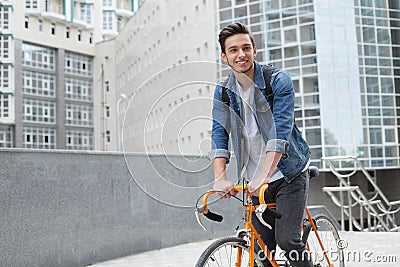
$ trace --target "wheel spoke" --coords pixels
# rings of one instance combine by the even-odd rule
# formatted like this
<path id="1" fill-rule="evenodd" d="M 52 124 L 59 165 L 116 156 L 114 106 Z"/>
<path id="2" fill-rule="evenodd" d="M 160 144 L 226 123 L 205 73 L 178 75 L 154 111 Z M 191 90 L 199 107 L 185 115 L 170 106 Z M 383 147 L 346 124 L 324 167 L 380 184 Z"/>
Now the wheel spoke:
<path id="1" fill-rule="evenodd" d="M 315 223 L 318 231 L 318 235 L 312 230 L 309 235 L 307 242 L 311 253 L 311 258 L 313 262 L 314 266 L 320 266 L 322 267 L 329 266 L 329 263 L 333 264 L 336 266 L 344 267 L 343 251 L 338 248 L 337 243 L 339 240 L 339 235 L 336 229 L 330 219 L 322 215 L 315 218 Z M 323 250 L 318 240 L 319 236 L 323 246 Z"/>
<path id="2" fill-rule="evenodd" d="M 249 260 L 249 250 L 245 243 L 244 243 L 242 239 L 235 237 L 226 237 L 218 240 L 211 244 L 203 253 L 197 263 L 196 267 L 212 266 L 213 267 L 226 267 L 235 266 L 235 265 L 239 259 L 241 262 L 240 266 L 244 267 L 248 266 Z M 262 266 L 257 258 L 255 266 Z M 240 253 L 240 255 L 237 254 Z"/>

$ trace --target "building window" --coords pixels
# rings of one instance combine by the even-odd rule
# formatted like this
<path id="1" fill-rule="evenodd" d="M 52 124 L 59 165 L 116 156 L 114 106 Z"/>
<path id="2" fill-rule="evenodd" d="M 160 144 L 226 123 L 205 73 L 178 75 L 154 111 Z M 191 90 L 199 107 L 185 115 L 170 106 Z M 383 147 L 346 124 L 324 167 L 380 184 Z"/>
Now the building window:
<path id="1" fill-rule="evenodd" d="M 10 95 L 6 94 L 0 94 L 0 119 L 4 118 L 8 118 L 10 116 L 10 112 L 9 108 L 10 104 Z"/>
<path id="2" fill-rule="evenodd" d="M 70 28 L 68 27 L 66 27 L 66 38 L 69 39 L 70 37 Z"/>
<path id="3" fill-rule="evenodd" d="M 54 70 L 55 68 L 55 50 L 40 46 L 25 44 L 24 43 L 22 47 L 23 53 L 23 65 L 26 66 L 33 67 L 50 70 Z"/>
<path id="4" fill-rule="evenodd" d="M 78 30 L 78 33 L 77 38 L 80 43 L 81 41 L 82 31 L 80 30 Z"/>
<path id="5" fill-rule="evenodd" d="M 43 30 L 43 21 L 42 20 L 38 20 L 38 29 L 41 33 Z"/>
<path id="6" fill-rule="evenodd" d="M 0 59 L 9 59 L 10 53 L 11 36 L 5 35 L 0 35 Z"/>
<path id="7" fill-rule="evenodd" d="M 55 35 L 56 26 L 55 23 L 51 23 L 51 34 L 54 35 Z"/>
<path id="8" fill-rule="evenodd" d="M 114 17 L 113 11 L 103 11 L 102 16 L 102 29 L 105 30 L 112 30 L 113 28 L 113 15 Z"/>
<path id="9" fill-rule="evenodd" d="M 10 126 L 5 126 L 5 127 L 0 126 L 0 147 L 12 147 L 12 130 Z"/>
<path id="10" fill-rule="evenodd" d="M 123 26 L 123 21 L 121 16 L 118 16 L 117 23 L 118 31 L 121 31 Z"/>
<path id="11" fill-rule="evenodd" d="M 106 92 L 109 92 L 110 87 L 109 86 L 109 81 L 107 81 L 105 82 Z"/>
<path id="12" fill-rule="evenodd" d="M 80 119 L 81 117 L 82 122 L 86 124 L 89 120 L 89 114 L 87 110 L 81 110 Z"/>
<path id="13" fill-rule="evenodd" d="M 88 101 L 92 101 L 92 95 L 93 87 L 92 82 L 89 81 L 72 78 L 66 78 L 65 83 L 65 95 L 66 99 L 71 100 Z"/>
<path id="14" fill-rule="evenodd" d="M 107 130 L 106 133 L 106 137 L 107 143 L 111 143 L 111 135 L 109 130 Z"/>
<path id="15" fill-rule="evenodd" d="M 24 127 L 23 130 L 24 139 L 23 143 L 23 147 L 26 148 L 50 149 L 54 149 L 56 144 L 55 139 L 56 134 L 56 130 L 51 128 L 44 128 L 28 127 Z"/>
<path id="16" fill-rule="evenodd" d="M 92 44 L 93 42 L 93 35 L 92 31 L 89 35 L 89 43 Z"/>
<path id="17" fill-rule="evenodd" d="M 105 7 L 112 7 L 112 0 L 102 0 L 102 6 Z"/>
<path id="18" fill-rule="evenodd" d="M 383 130 L 384 136 L 384 143 L 387 144 L 396 144 L 396 131 L 395 127 L 384 127 L 384 132 Z"/>
<path id="19" fill-rule="evenodd" d="M 92 16 L 93 4 L 83 3 L 81 3 L 80 8 L 80 20 L 85 22 L 89 25 L 93 24 L 92 23 Z"/>
<path id="20" fill-rule="evenodd" d="M 73 118 L 73 110 L 71 108 L 67 108 L 66 111 L 66 119 L 68 120 L 72 120 Z"/>
<path id="21" fill-rule="evenodd" d="M 84 76 L 91 77 L 92 73 L 92 66 L 93 68 L 92 58 L 88 56 L 82 55 L 77 54 L 69 52 L 65 52 L 65 69 L 66 73 L 71 74 L 76 74 Z"/>
<path id="22" fill-rule="evenodd" d="M 25 29 L 28 29 L 29 27 L 29 18 L 30 17 L 26 16 L 25 17 L 24 25 Z"/>
<path id="23" fill-rule="evenodd" d="M 110 107 L 108 106 L 106 106 L 106 117 L 109 118 L 110 116 Z"/>
<path id="24" fill-rule="evenodd" d="M 25 8 L 31 10 L 37 10 L 38 8 L 38 0 L 25 0 Z"/>
<path id="25" fill-rule="evenodd" d="M 67 105 L 66 103 L 66 123 L 67 125 L 76 126 L 90 126 L 90 128 L 93 124 L 93 108 L 90 106 L 85 105 L 73 104 L 68 103 Z"/>
<path id="26" fill-rule="evenodd" d="M 10 79 L 11 69 L 11 65 L 7 64 L 0 64 L 0 88 L 4 89 L 8 89 L 10 85 Z"/>
<path id="27" fill-rule="evenodd" d="M 9 22 L 10 14 L 10 10 L 12 10 L 8 7 L 3 6 L 1 7 L 0 8 L 0 29 L 4 30 L 8 30 L 10 27 L 10 20 Z"/>
<path id="28" fill-rule="evenodd" d="M 32 95 L 52 97 L 55 96 L 55 75 L 37 72 L 35 72 L 24 70 L 23 73 L 23 92 L 26 94 Z"/>
<path id="29" fill-rule="evenodd" d="M 68 129 L 66 132 L 66 147 L 67 149 L 80 150 L 92 150 L 93 148 L 93 132 L 89 130 L 72 130 Z"/>
<path id="30" fill-rule="evenodd" d="M 23 111 L 24 109 L 23 120 L 24 122 L 37 123 L 44 123 L 55 124 L 55 112 L 56 106 L 55 102 L 43 100 L 29 99 L 24 99 L 23 102 Z"/>

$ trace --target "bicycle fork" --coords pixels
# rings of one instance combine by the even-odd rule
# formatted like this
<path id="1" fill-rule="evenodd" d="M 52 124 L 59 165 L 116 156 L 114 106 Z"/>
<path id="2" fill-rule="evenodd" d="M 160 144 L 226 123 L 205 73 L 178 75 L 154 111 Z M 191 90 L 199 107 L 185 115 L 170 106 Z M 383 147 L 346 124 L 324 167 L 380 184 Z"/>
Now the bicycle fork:
<path id="1" fill-rule="evenodd" d="M 239 231 L 239 235 L 237 236 L 242 238 L 245 236 L 249 237 L 248 238 L 247 243 L 248 243 L 249 253 L 249 261 L 247 266 L 250 267 L 254 267 L 255 259 L 255 250 L 256 242 L 259 247 L 263 251 L 267 258 L 270 262 L 273 267 L 279 267 L 279 265 L 274 258 L 273 254 L 271 252 L 267 247 L 261 238 L 261 235 L 258 234 L 252 224 L 248 222 L 245 222 L 244 227 L 244 229 Z M 243 254 L 242 248 L 238 248 L 237 253 L 235 266 L 238 267 L 242 266 L 242 252 Z"/>

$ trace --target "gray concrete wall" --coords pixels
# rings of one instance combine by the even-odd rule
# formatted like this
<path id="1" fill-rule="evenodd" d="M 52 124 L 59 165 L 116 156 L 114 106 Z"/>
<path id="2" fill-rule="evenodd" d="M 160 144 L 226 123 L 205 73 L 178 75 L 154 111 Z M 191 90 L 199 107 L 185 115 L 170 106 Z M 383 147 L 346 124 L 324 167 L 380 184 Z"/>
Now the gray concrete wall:
<path id="1" fill-rule="evenodd" d="M 198 187 L 197 192 L 191 191 L 193 200 L 187 202 L 187 207 L 178 207 L 172 203 L 166 204 L 151 197 L 142 191 L 133 179 L 132 180 L 122 154 L 81 153 L 61 152 L 54 151 L 0 150 L 1 167 L 0 176 L 0 266 L 81 266 L 143 251 L 234 233 L 235 226 L 239 223 L 239 204 L 233 204 L 235 209 L 229 211 L 225 207 L 218 208 L 222 203 L 216 204 L 214 209 L 229 217 L 237 214 L 234 220 L 225 219 L 224 224 L 206 222 L 211 231 L 205 232 L 197 225 L 194 214 L 194 201 L 200 193 L 206 191 L 210 186 Z M 131 155 L 133 174 L 142 173 L 149 179 L 156 176 L 152 164 L 163 171 L 163 177 L 182 186 L 189 186 L 193 183 L 201 184 L 212 176 L 211 170 L 207 167 L 209 163 L 206 159 L 186 158 L 155 156 Z M 186 165 L 205 165 L 206 169 L 197 171 L 179 170 L 176 164 Z M 165 196 L 176 193 L 164 190 Z M 182 198 L 180 194 L 174 198 Z"/>
<path id="2" fill-rule="evenodd" d="M 121 154 L 85 152 L 41 151 L 13 149 L 0 151 L 0 266 L 82 266 L 143 251 L 211 238 L 233 233 L 240 220 L 241 203 L 231 200 L 219 201 L 211 206 L 212 210 L 224 215 L 224 223 L 204 222 L 210 228 L 206 233 L 197 225 L 194 215 L 194 202 L 200 194 L 210 188 L 213 175 L 208 161 L 204 158 L 131 154 L 126 158 Z M 323 172 L 320 177 L 311 181 L 310 204 L 331 206 L 331 202 L 321 190 L 321 186 L 335 184 L 334 178 Z M 399 171 L 393 170 L 381 185 L 397 198 L 393 183 L 398 188 L 400 181 L 398 177 Z M 235 168 L 233 160 L 228 172 L 232 175 Z"/>

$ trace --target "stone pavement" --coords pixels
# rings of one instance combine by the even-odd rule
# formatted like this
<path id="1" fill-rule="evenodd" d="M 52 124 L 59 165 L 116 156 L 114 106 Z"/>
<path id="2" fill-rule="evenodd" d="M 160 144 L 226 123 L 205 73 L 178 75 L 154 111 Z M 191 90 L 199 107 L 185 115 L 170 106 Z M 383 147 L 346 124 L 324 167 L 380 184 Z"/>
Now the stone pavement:
<path id="1" fill-rule="evenodd" d="M 396 267 L 400 266 L 400 232 L 392 233 L 384 232 L 376 233 L 342 232 L 341 237 L 347 247 L 345 250 L 345 267 Z M 148 266 L 171 267 L 189 267 L 194 265 L 202 251 L 213 241 L 211 240 L 202 242 L 191 243 L 163 249 L 155 251 L 151 251 L 109 261 L 93 265 L 90 267 L 143 267 Z"/>

